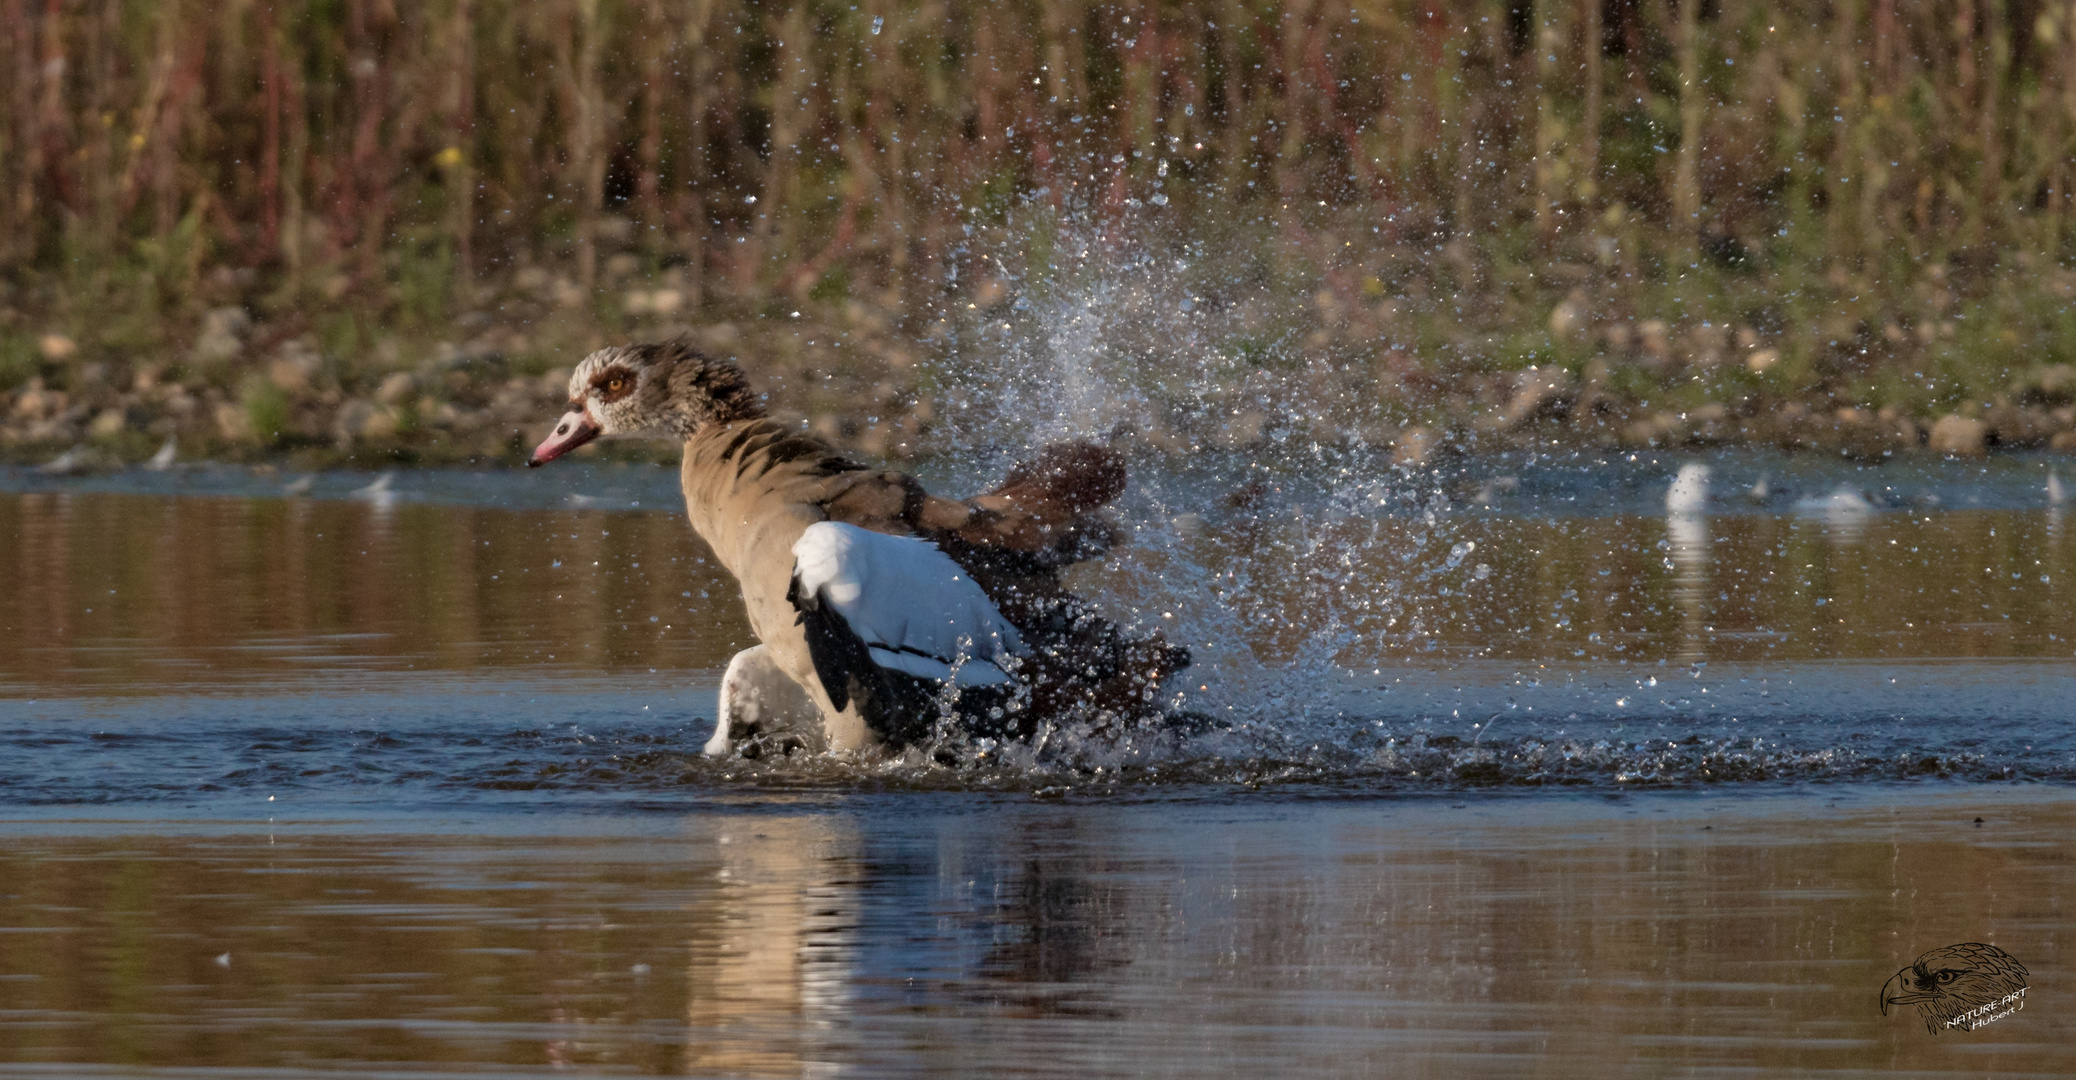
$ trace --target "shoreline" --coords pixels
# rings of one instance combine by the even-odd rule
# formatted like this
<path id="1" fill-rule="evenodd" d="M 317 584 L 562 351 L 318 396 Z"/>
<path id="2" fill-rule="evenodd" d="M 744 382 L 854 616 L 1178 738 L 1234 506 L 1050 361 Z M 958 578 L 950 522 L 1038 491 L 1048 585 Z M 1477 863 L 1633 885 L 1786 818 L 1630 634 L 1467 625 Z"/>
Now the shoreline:
<path id="1" fill-rule="evenodd" d="M 175 460 L 276 465 L 301 470 L 519 464 L 563 412 L 570 363 L 608 340 L 652 340 L 687 332 L 703 350 L 742 361 L 779 420 L 797 424 L 844 452 L 909 463 L 976 441 L 1013 443 L 1032 418 L 1015 415 L 1016 360 L 962 356 L 975 347 L 918 341 L 853 321 L 644 326 L 616 335 L 562 325 L 531 341 L 514 331 L 484 333 L 466 343 L 420 343 L 424 360 L 406 364 L 394 342 L 372 361 L 349 364 L 303 336 L 267 347 L 247 321 L 252 356 L 230 365 L 74 363 L 70 341 L 46 344 L 55 366 L 0 394 L 0 463 L 41 466 L 70 453 L 78 469 L 103 470 L 148 461 L 172 441 Z M 1762 449 L 1876 461 L 1914 455 L 1977 458 L 2016 450 L 2076 454 L 2076 364 L 2043 364 L 2013 377 L 2008 392 L 1949 408 L 1867 407 L 1820 393 L 1791 394 L 1748 385 L 1750 370 L 1720 356 L 1678 384 L 1637 388 L 1641 362 L 1602 354 L 1505 371 L 1383 373 L 1389 354 L 1217 379 L 1179 396 L 1145 392 L 1135 383 L 1162 377 L 1156 354 L 1127 376 L 1099 372 L 1085 402 L 1036 401 L 1060 427 L 1089 427 L 1128 450 L 1170 454 L 1269 449 L 1287 445 L 1388 449 L 1399 464 L 1426 465 L 1454 456 L 1533 449 L 1561 452 Z M 587 451 L 596 460 L 662 461 L 675 451 L 622 442 Z M 1135 326 L 1116 347 L 1126 351 L 1153 332 Z M 220 346 L 245 352 L 243 338 Z"/>

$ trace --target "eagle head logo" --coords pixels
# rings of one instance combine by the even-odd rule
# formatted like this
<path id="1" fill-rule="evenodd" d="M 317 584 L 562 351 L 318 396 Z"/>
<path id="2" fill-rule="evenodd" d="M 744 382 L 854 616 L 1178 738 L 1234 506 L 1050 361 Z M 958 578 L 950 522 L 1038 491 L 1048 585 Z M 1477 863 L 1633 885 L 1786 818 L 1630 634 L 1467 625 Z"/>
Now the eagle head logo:
<path id="1" fill-rule="evenodd" d="M 2019 961 L 1995 946 L 1978 943 L 1962 943 L 1928 951 L 1890 978 L 1881 990 L 1880 1009 L 1885 1016 L 1891 1006 L 1913 1005 L 1934 1035 L 1951 1026 L 1970 1030 L 2007 1009 L 2022 1005 L 2028 971 Z"/>

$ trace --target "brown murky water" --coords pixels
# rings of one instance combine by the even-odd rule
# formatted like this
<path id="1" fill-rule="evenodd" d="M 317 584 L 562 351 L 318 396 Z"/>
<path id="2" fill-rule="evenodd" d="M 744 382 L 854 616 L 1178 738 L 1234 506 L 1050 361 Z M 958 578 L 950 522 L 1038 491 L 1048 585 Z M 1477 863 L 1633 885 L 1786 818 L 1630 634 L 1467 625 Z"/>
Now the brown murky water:
<path id="1" fill-rule="evenodd" d="M 10 1076 L 37 1062 L 238 1068 L 623 1072 L 734 1076 L 1434 1075 L 2067 1075 L 2076 1065 L 2069 933 L 2071 806 L 2010 793 L 1914 793 L 1882 798 L 1645 796 L 1611 804 L 1503 799 L 1457 809 L 1440 802 L 1122 806 L 1016 803 L 970 797 L 864 798 L 842 807 L 715 811 L 694 806 L 653 819 L 353 820 L 163 826 L 148 822 L 51 822 L 12 831 L 0 856 L 0 1024 Z M 2025 1010 L 1979 1031 L 1930 1034 L 1914 1016 L 1880 1015 L 1877 990 L 1920 952 L 1967 940 L 1994 941 L 2033 974 Z"/>
<path id="2" fill-rule="evenodd" d="M 1418 497 L 1373 513 L 1327 497 L 1184 517 L 1173 486 L 1133 509 L 1137 543 L 1081 584 L 1197 647 L 1190 701 L 1234 723 L 1201 739 L 1106 750 L 1075 744 L 999 764 L 702 761 L 717 670 L 750 639 L 733 590 L 670 512 L 662 471 L 615 480 L 653 512 L 499 505 L 497 477 L 446 481 L 461 494 L 402 501 L 187 496 L 22 484 L 0 506 L 0 1076 L 385 1074 L 1000 1075 L 2053 1075 L 2076 1071 L 2063 900 L 2076 880 L 2075 548 L 2055 512 L 2006 503 L 1668 517 L 1616 498 L 1596 514 L 1539 505 L 1425 515 Z M 1935 1034 L 1875 1003 L 1886 978 L 1925 950 L 1968 940 L 1997 943 L 2031 969 L 2025 1010 L 1979 1031 Z"/>
<path id="3" fill-rule="evenodd" d="M 1996 658 L 2068 661 L 2076 657 L 2076 545 L 2058 513 L 2013 510 L 1903 511 L 1843 519 L 1759 513 L 1689 519 L 1630 514 L 1584 517 L 1463 516 L 1439 527 L 1392 517 L 1313 521 L 1302 508 L 1264 520 L 1229 520 L 1146 538 L 1111 566 L 1084 570 L 1085 581 L 1150 621 L 1175 612 L 1196 618 L 1174 633 L 1212 656 L 1241 651 L 1279 665 L 1310 649 L 1354 668 L 1445 654 L 1560 663 Z M 674 513 L 535 512 L 419 503 L 387 508 L 346 501 L 48 494 L 1 495 L 0 695 L 162 693 L 170 686 L 220 689 L 336 671 L 410 670 L 623 673 L 714 670 L 751 641 L 735 590 Z"/>
<path id="4" fill-rule="evenodd" d="M 529 513 L 455 506 L 373 507 L 364 502 L 281 499 L 171 499 L 117 495 L 0 495 L 0 534 L 14 539 L 6 556 L 8 588 L 0 599 L 0 674 L 7 692 L 164 693 L 169 686 L 224 689 L 334 671 L 548 669 L 631 672 L 652 667 L 695 670 L 721 665 L 750 639 L 730 580 L 706 561 L 679 517 L 664 514 Z"/>

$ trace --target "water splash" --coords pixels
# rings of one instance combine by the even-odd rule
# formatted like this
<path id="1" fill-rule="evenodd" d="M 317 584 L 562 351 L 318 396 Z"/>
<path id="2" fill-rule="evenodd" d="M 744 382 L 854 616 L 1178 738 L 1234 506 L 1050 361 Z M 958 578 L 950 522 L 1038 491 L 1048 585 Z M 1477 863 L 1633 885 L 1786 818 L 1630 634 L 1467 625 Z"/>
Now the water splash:
<path id="1" fill-rule="evenodd" d="M 1088 439 L 1118 445 L 1141 464 L 1120 511 L 1131 542 L 1102 563 L 1077 570 L 1074 585 L 1126 624 L 1189 645 L 1197 662 L 1173 681 L 1174 703 L 1272 740 L 1304 738 L 1345 710 L 1351 666 L 1424 647 L 1424 596 L 1483 582 L 1491 569 L 1468 558 L 1474 545 L 1451 542 L 1446 495 L 1431 473 L 1392 465 L 1388 455 L 1359 436 L 1317 437 L 1314 424 L 1332 415 L 1335 432 L 1364 430 L 1346 418 L 1378 407 L 1374 388 L 1338 380 L 1307 357 L 1255 284 L 1221 279 L 1202 247 L 1168 243 L 1157 220 L 1141 217 L 1094 224 L 1094 216 L 1033 205 L 1013 221 L 1001 250 L 968 249 L 963 261 L 993 268 L 999 289 L 977 287 L 942 311 L 941 324 L 956 328 L 939 367 L 942 397 L 934 448 L 974 485 L 1047 440 Z"/>

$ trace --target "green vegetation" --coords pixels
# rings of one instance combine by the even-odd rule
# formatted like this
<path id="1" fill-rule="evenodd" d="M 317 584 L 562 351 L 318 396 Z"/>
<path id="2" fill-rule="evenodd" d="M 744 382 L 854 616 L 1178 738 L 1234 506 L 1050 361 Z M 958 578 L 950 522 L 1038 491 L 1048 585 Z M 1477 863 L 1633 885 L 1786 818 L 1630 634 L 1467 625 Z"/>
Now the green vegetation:
<path id="1" fill-rule="evenodd" d="M 29 448 L 73 440 L 111 407 L 158 431 L 285 447 L 431 444 L 500 392 L 484 379 L 536 378 L 605 340 L 699 326 L 820 396 L 802 410 L 910 403 L 966 325 L 1054 280 L 1074 243 L 1177 254 L 1209 304 L 1268 297 L 1226 358 L 1370 374 L 1371 415 L 1460 426 L 1520 367 L 1557 364 L 1593 393 L 1596 421 L 1614 441 L 1686 439 L 1694 430 L 1643 432 L 1652 410 L 1722 405 L 1733 421 L 1797 404 L 1812 415 L 1884 409 L 1925 422 L 1949 411 L 2039 410 L 2026 424 L 1996 424 L 2006 442 L 2041 442 L 2076 427 L 2064 365 L 2076 361 L 2076 7 L 2067 0 L 1438 0 L 784 4 L 618 0 L 171 3 L 0 6 L 8 101 L 0 111 L 0 390 L 13 395 L 0 443 Z M 505 454 L 524 408 L 514 404 L 453 452 Z M 340 426 L 351 402 L 374 403 L 379 420 Z"/>

